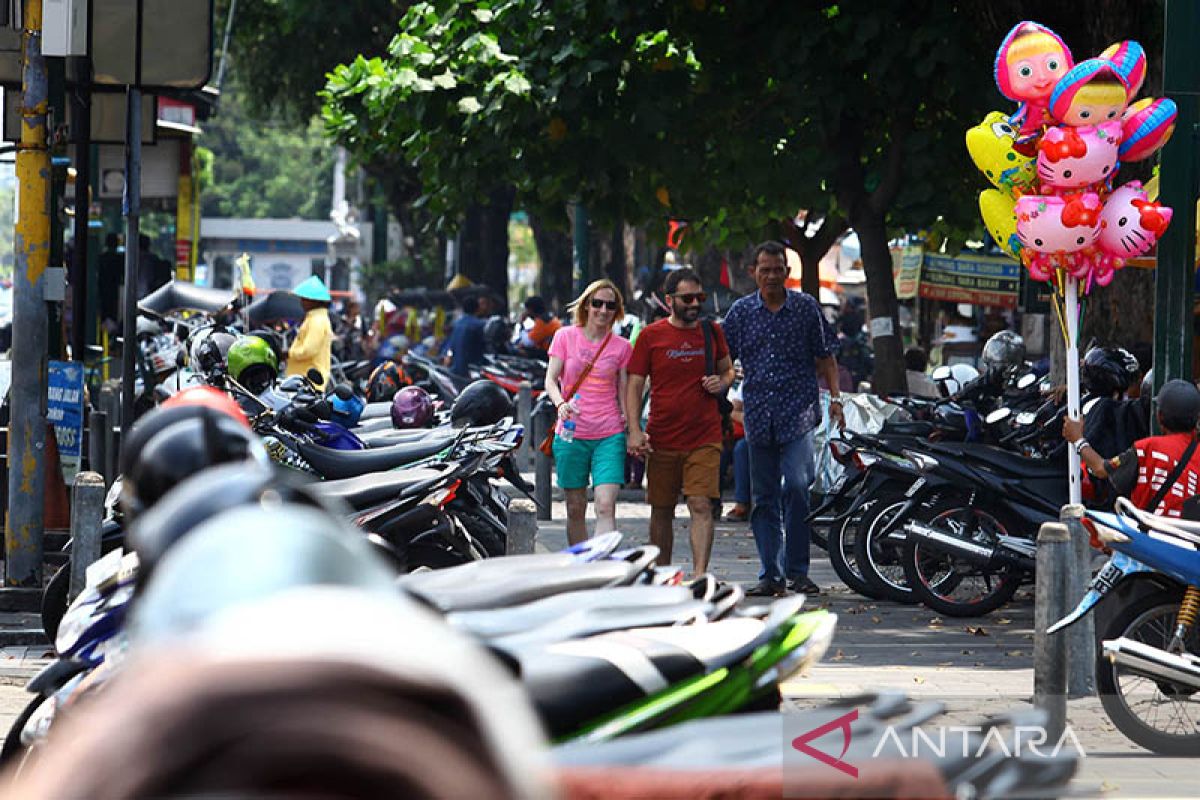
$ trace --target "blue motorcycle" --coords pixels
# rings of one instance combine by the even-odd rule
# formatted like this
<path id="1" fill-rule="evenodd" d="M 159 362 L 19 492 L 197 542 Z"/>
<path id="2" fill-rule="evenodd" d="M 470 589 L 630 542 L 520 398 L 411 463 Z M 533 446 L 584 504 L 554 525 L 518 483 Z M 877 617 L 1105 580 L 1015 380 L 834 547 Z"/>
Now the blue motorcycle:
<path id="1" fill-rule="evenodd" d="M 1123 497 L 1116 502 L 1115 513 L 1088 511 L 1083 524 L 1112 552 L 1109 562 L 1098 572 L 1077 608 L 1046 631 L 1053 634 L 1080 620 L 1117 587 L 1132 581 L 1149 581 L 1151 591 L 1121 609 L 1102 633 L 1103 644 L 1096 661 L 1096 683 L 1105 711 L 1117 728 L 1134 742 L 1154 752 L 1175 756 L 1200 756 L 1200 591 L 1200 521 L 1157 516 L 1138 509 Z"/>

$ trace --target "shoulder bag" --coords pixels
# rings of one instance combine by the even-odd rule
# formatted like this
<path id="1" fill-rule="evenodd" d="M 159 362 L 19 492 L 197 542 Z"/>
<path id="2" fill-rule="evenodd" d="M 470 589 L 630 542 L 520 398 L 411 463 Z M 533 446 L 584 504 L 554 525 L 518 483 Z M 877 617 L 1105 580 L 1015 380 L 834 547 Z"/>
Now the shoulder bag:
<path id="1" fill-rule="evenodd" d="M 568 402 L 578 391 L 603 352 L 613 335 L 610 330 L 591 360 L 587 363 L 570 390 L 564 397 L 564 402 Z M 552 455 L 552 447 L 556 424 L 550 430 L 539 445 L 539 450 L 547 456 Z"/>

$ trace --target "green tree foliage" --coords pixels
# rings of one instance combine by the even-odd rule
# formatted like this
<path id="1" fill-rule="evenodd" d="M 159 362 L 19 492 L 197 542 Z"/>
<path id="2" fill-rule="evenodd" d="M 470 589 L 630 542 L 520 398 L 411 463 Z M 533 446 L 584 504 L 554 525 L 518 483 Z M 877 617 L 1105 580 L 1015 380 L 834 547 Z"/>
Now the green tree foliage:
<path id="1" fill-rule="evenodd" d="M 218 113 L 204 125 L 203 144 L 212 154 L 202 196 L 202 213 L 207 216 L 260 218 L 269 217 L 317 219 L 327 219 L 331 202 L 334 149 L 314 119 L 308 125 L 286 121 L 278 116 L 257 117 L 248 112 L 246 96 L 239 85 L 227 82 Z"/>

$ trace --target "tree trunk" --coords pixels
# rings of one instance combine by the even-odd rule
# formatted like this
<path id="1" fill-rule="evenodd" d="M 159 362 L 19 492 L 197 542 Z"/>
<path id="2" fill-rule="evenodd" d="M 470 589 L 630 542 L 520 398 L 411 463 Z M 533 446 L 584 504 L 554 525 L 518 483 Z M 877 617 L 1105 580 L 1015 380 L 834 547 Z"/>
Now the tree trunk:
<path id="1" fill-rule="evenodd" d="M 562 310 L 573 298 L 572 275 L 572 242 L 564 210 L 559 219 L 549 218 L 540 214 L 530 213 L 529 218 L 540 262 L 538 291 L 551 308 Z"/>
<path id="2" fill-rule="evenodd" d="M 860 240 L 864 272 L 866 277 L 872 345 L 874 357 L 873 391 L 877 394 L 906 391 L 906 382 L 898 316 L 898 307 L 885 222 L 882 214 L 864 212 L 852 218 L 852 225 Z"/>
<path id="3" fill-rule="evenodd" d="M 798 250 L 802 265 L 802 290 L 819 300 L 820 294 L 820 262 L 848 227 L 846 220 L 838 214 L 832 213 L 825 217 L 816 231 L 811 235 L 801 235 Z"/>
<path id="4" fill-rule="evenodd" d="M 462 246 L 459 256 L 460 271 L 476 283 L 483 283 L 507 305 L 509 248 L 508 243 L 508 223 L 512 212 L 515 193 L 513 188 L 507 186 L 495 189 L 490 193 L 486 203 L 473 205 L 468 211 L 463 225 Z"/>

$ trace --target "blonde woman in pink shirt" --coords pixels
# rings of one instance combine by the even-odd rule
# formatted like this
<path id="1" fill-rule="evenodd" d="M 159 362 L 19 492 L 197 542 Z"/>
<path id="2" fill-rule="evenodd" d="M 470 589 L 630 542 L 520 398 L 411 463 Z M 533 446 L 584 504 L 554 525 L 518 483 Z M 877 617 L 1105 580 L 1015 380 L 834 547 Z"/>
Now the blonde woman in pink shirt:
<path id="1" fill-rule="evenodd" d="M 626 454 L 624 396 L 632 348 L 628 341 L 612 332 L 614 323 L 624 316 L 623 299 L 617 287 L 610 280 L 598 280 L 589 285 L 570 307 L 575 324 L 559 328 L 551 342 L 545 388 L 558 413 L 553 452 L 559 486 L 564 490 L 567 509 L 567 535 L 571 545 L 588 539 L 586 520 L 588 479 L 594 487 L 595 533 L 614 531 L 617 492 L 624 479 L 624 466 Z"/>

